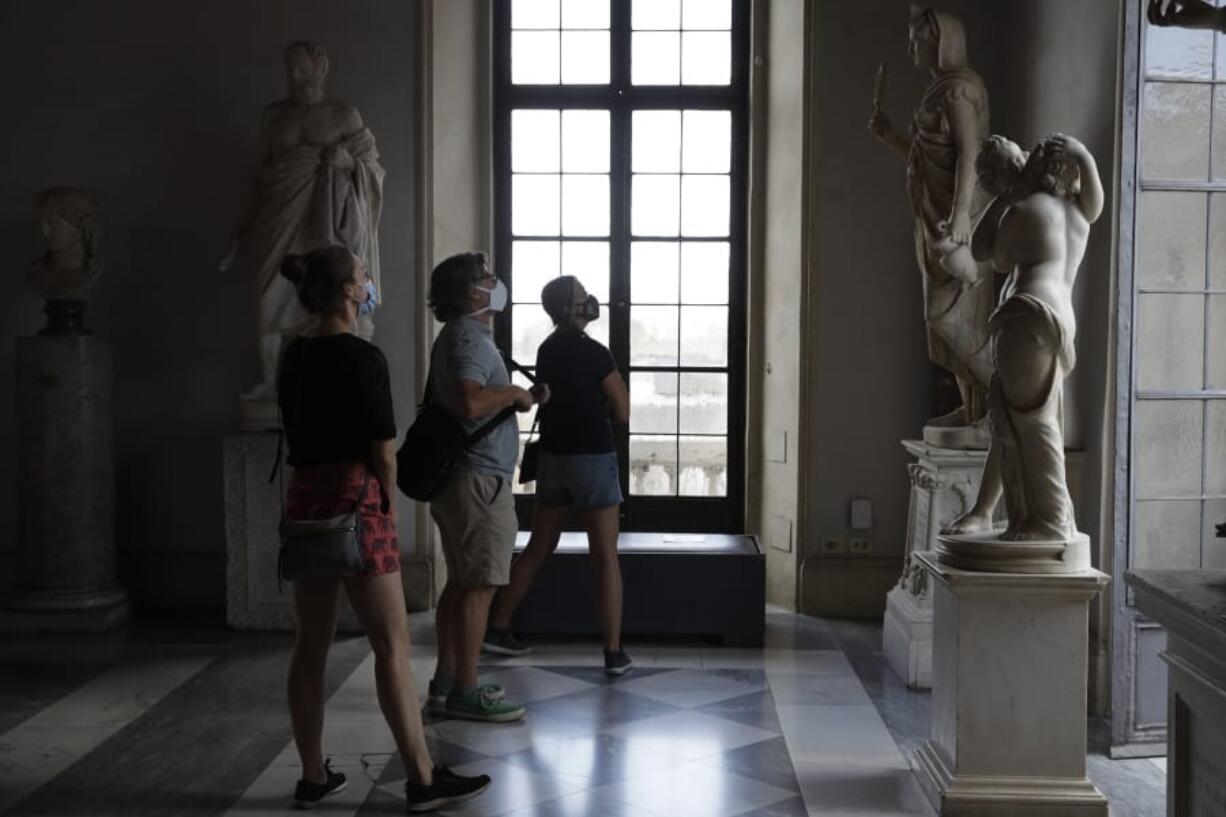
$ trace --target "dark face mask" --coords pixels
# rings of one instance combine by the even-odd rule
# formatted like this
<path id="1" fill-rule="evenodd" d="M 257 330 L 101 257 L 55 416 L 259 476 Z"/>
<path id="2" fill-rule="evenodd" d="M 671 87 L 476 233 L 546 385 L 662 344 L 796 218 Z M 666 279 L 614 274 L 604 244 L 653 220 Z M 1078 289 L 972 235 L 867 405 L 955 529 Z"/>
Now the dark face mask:
<path id="1" fill-rule="evenodd" d="M 582 306 L 582 310 L 579 316 L 586 321 L 591 322 L 600 318 L 600 306 L 597 298 L 593 295 L 588 295 Z"/>

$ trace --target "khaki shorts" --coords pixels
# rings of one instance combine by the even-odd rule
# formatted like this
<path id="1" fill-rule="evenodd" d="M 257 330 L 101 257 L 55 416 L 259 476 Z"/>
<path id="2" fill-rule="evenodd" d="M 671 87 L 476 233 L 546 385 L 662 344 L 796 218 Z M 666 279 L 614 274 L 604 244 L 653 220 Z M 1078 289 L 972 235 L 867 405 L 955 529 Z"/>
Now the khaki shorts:
<path id="1" fill-rule="evenodd" d="M 440 530 L 442 548 L 450 580 L 462 588 L 471 588 L 506 585 L 509 581 L 511 559 L 518 527 L 510 479 L 473 473 L 463 469 L 456 469 L 450 476 L 441 492 L 431 501 L 431 515 Z"/>

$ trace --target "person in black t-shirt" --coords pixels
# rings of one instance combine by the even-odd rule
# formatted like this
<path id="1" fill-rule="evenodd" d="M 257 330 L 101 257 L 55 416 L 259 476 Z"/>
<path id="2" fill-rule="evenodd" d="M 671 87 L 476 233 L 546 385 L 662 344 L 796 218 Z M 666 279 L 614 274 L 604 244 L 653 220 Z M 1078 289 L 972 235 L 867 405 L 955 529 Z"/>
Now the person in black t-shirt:
<path id="1" fill-rule="evenodd" d="M 489 652 L 519 656 L 529 651 L 509 629 L 514 610 L 522 600 L 543 562 L 554 552 L 571 510 L 579 511 L 588 539 L 597 603 L 604 641 L 606 673 L 619 676 L 633 666 L 621 643 L 622 581 L 617 552 L 619 528 L 620 480 L 610 421 L 625 425 L 629 420 L 629 398 L 627 388 L 608 349 L 584 333 L 587 324 L 599 317 L 599 304 L 574 276 L 561 276 L 544 286 L 541 303 L 556 327 L 538 349 L 536 381 L 549 386 L 551 399 L 539 409 L 540 441 L 532 535 L 526 549 L 513 563 L 509 585 L 501 589 L 490 611 L 490 621 L 483 646 Z"/>
<path id="2" fill-rule="evenodd" d="M 357 316 L 370 314 L 376 303 L 376 293 L 362 261 L 345 247 L 332 246 L 285 258 L 281 272 L 295 285 L 301 305 L 316 318 L 314 329 L 290 343 L 283 353 L 278 376 L 278 398 L 293 471 L 285 500 L 285 515 L 296 520 L 322 520 L 349 513 L 357 506 L 362 521 L 361 545 L 367 569 L 358 575 L 294 581 L 296 638 L 288 676 L 288 697 L 294 736 L 304 770 L 294 795 L 297 806 L 307 807 L 345 787 L 345 776 L 330 769 L 321 748 L 324 711 L 324 671 L 338 615 L 342 586 L 372 645 L 380 704 L 407 770 L 406 799 L 410 811 L 432 809 L 477 795 L 490 784 L 489 776 L 463 777 L 433 765 L 426 743 L 409 659 L 407 618 L 400 576 L 395 513 L 388 498 L 396 483 L 395 428 L 386 359 L 378 348 L 354 335 Z"/>

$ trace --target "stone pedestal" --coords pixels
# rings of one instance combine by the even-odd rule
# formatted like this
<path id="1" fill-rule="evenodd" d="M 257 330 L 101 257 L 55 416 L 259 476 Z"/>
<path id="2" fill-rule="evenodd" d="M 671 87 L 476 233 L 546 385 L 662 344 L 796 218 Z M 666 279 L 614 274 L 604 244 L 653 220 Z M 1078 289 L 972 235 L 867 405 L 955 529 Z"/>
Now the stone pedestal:
<path id="1" fill-rule="evenodd" d="M 1167 762 L 1167 814 L 1191 817 L 1216 817 L 1226 813 L 1226 570 L 1169 571 L 1144 570 L 1128 573 L 1127 580 L 1134 593 L 1137 607 L 1147 616 L 1167 628 L 1167 648 L 1161 655 L 1168 666 L 1169 724 Z"/>
<path id="2" fill-rule="evenodd" d="M 937 447 L 920 441 L 904 440 L 901 444 L 916 461 L 908 465 L 911 487 L 904 569 L 897 586 L 889 592 L 883 630 L 883 650 L 887 661 L 896 673 L 912 688 L 927 688 L 931 686 L 932 647 L 932 603 L 926 573 L 912 555 L 934 549 L 941 528 L 969 509 L 974 502 L 987 452 L 983 450 L 959 450 Z"/>
<path id="3" fill-rule="evenodd" d="M 114 532 L 114 477 L 110 350 L 106 343 L 92 336 L 77 334 L 17 338 L 18 535 L 16 592 L 4 601 L 0 629 L 62 631 L 108 629 L 126 620 L 130 611 L 128 596 L 117 580 Z"/>
<path id="4" fill-rule="evenodd" d="M 287 583 L 279 590 L 277 581 L 278 527 L 281 512 L 280 479 L 269 482 L 269 476 L 276 458 L 278 434 L 274 431 L 233 434 L 225 439 L 223 456 L 224 468 L 227 559 L 227 622 L 232 628 L 244 630 L 293 631 L 293 584 Z M 343 601 L 338 629 L 358 632 L 361 628 L 347 601 Z M 288 469 L 283 478 L 288 481 Z"/>
<path id="5" fill-rule="evenodd" d="M 1087 679 L 1089 604 L 1108 582 L 1106 575 L 1095 570 L 1058 574 L 1022 574 L 971 572 L 940 563 L 931 552 L 915 555 L 932 582 L 934 620 L 932 724 L 931 738 L 913 755 L 913 765 L 926 794 L 941 817 L 1108 817 L 1108 802 L 1086 777 Z"/>

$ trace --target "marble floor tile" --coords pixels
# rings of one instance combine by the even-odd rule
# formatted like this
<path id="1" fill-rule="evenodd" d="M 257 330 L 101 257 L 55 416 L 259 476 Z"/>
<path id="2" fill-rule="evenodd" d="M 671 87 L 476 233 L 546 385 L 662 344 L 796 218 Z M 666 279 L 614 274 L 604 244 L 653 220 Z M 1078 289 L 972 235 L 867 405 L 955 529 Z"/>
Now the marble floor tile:
<path id="1" fill-rule="evenodd" d="M 498 684 L 504 688 L 507 701 L 528 705 L 587 689 L 593 688 L 593 684 L 580 679 L 539 668 L 526 666 L 508 668 L 501 671 L 490 669 L 481 674 L 480 683 Z"/>
<path id="2" fill-rule="evenodd" d="M 777 734 L 781 732 L 775 701 L 767 688 L 747 695 L 721 701 L 698 708 L 695 711 L 765 730 Z"/>
<path id="3" fill-rule="evenodd" d="M 622 738 L 632 745 L 635 750 L 657 758 L 662 763 L 679 760 L 691 760 L 730 750 L 776 737 L 775 733 L 690 710 L 686 710 L 604 730 L 606 734 Z"/>
<path id="4" fill-rule="evenodd" d="M 771 784 L 776 787 L 800 794 L 799 784 L 785 740 L 779 737 L 725 752 L 700 758 L 694 762 L 704 766 Z"/>
<path id="5" fill-rule="evenodd" d="M 697 670 L 703 668 L 704 650 L 698 647 L 671 647 L 627 645 L 626 649 L 637 666 L 648 667 L 663 667 L 673 669 L 693 669 Z"/>
<path id="6" fill-rule="evenodd" d="M 858 679 L 854 677 L 835 676 L 788 675 L 772 673 L 768 675 L 771 693 L 777 705 L 868 705 L 872 703 Z"/>
<path id="7" fill-rule="evenodd" d="M 585 787 L 569 780 L 542 774 L 495 759 L 486 759 L 456 767 L 455 772 L 465 775 L 488 774 L 496 782 L 485 792 L 476 798 L 445 810 L 446 817 L 490 817 L 512 813 L 533 807 L 539 803 L 553 800 L 582 791 Z M 382 783 L 378 788 L 403 804 L 404 780 Z"/>
<path id="8" fill-rule="evenodd" d="M 779 648 L 766 648 L 764 664 L 767 673 L 802 675 L 836 675 L 854 677 L 855 673 L 847 659 L 841 652 L 829 650 L 813 650 L 803 651 Z"/>
<path id="9" fill-rule="evenodd" d="M 531 707 L 531 715 L 581 724 L 592 732 L 623 724 L 627 724 L 677 711 L 678 707 L 649 698 L 624 692 L 621 688 L 612 686 L 599 686 L 533 703 Z"/>
<path id="10" fill-rule="evenodd" d="M 635 741 L 604 734 L 588 734 L 576 738 L 542 743 L 502 757 L 505 762 L 543 774 L 561 777 L 588 788 L 623 780 L 632 780 L 688 761 L 683 758 L 663 758 L 651 752 Z"/>
<path id="11" fill-rule="evenodd" d="M 650 812 L 620 800 L 610 792 L 598 790 L 588 790 L 539 803 L 508 813 L 508 817 L 661 817 L 657 812 Z"/>
<path id="12" fill-rule="evenodd" d="M 530 714 L 518 721 L 508 723 L 492 724 L 460 720 L 448 720 L 428 726 L 427 733 L 444 741 L 489 757 L 499 757 L 552 741 L 576 738 L 588 733 L 587 727 L 581 723 Z"/>
<path id="13" fill-rule="evenodd" d="M 793 798 L 796 792 L 697 763 L 687 763 L 676 767 L 597 788 L 596 792 L 606 794 L 658 815 L 673 817 L 731 817 L 750 810 Z"/>
<path id="14" fill-rule="evenodd" d="M 693 670 L 678 670 L 629 680 L 618 687 L 623 692 L 641 696 L 679 707 L 694 708 L 745 695 L 763 689 L 766 683 L 759 673 L 753 681 L 739 680 L 709 672 Z"/>
<path id="15" fill-rule="evenodd" d="M 703 669 L 765 669 L 765 651 L 760 648 L 756 649 L 734 648 L 715 649 L 703 650 L 701 654 Z"/>

